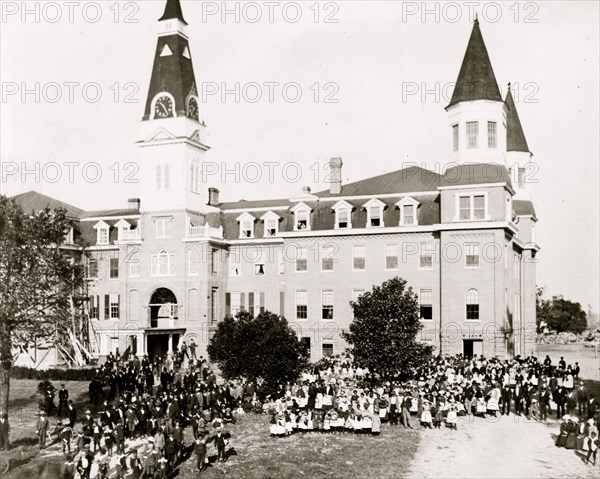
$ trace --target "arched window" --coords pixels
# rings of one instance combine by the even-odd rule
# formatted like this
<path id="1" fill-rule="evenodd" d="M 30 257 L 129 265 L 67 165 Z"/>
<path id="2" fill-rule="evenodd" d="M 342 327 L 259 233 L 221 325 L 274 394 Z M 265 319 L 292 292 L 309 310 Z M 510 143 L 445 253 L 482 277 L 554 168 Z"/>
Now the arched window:
<path id="1" fill-rule="evenodd" d="M 475 321 L 479 321 L 479 306 L 478 291 L 475 289 L 469 289 L 466 293 L 466 320 Z"/>

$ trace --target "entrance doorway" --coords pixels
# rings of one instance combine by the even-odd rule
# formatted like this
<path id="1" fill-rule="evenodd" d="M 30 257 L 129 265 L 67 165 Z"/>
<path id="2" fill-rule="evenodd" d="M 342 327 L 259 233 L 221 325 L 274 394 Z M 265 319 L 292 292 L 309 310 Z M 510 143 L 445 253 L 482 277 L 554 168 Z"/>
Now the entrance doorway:
<path id="1" fill-rule="evenodd" d="M 180 333 L 174 333 L 172 334 L 151 334 L 147 335 L 147 353 L 151 361 L 155 358 L 165 358 L 169 350 L 169 337 L 172 336 L 172 351 L 174 351 L 178 348 L 180 337 Z"/>
<path id="2" fill-rule="evenodd" d="M 150 327 L 155 328 L 159 327 L 159 320 L 170 320 L 178 318 L 178 306 L 176 297 L 172 291 L 166 288 L 159 288 L 152 294 L 149 305 L 150 321 Z"/>
<path id="3" fill-rule="evenodd" d="M 481 356 L 483 353 L 483 340 L 469 340 L 465 339 L 463 342 L 463 355 L 466 357 L 473 357 L 474 355 Z"/>

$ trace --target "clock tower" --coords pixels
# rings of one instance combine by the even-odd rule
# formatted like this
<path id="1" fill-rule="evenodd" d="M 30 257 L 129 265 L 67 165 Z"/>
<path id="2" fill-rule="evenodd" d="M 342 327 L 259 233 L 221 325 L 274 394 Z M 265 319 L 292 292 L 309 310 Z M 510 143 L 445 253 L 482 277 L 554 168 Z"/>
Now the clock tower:
<path id="1" fill-rule="evenodd" d="M 192 209 L 201 212 L 205 210 L 208 201 L 206 188 L 201 182 L 202 161 L 209 148 L 204 142 L 205 125 L 200 115 L 197 88 L 186 24 L 179 0 L 167 0 L 165 10 L 159 21 L 159 30 L 152 72 L 141 128 L 142 139 L 136 143 L 141 147 L 140 168 L 142 175 L 142 210 L 147 211 Z"/>

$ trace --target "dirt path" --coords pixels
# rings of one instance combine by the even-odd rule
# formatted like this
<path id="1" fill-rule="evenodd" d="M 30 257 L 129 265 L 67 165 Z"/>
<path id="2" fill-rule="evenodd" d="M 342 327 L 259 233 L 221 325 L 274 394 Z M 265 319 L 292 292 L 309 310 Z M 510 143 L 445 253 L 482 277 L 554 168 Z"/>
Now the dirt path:
<path id="1" fill-rule="evenodd" d="M 497 420 L 476 418 L 472 421 L 462 416 L 457 432 L 446 428 L 423 431 L 419 448 L 407 477 L 432 479 L 437 478 L 520 478 L 525 479 L 548 478 L 566 478 L 597 479 L 600 475 L 600 457 L 595 466 L 585 464 L 580 456 L 573 451 L 555 447 L 553 436 L 558 432 L 558 424 L 553 421 L 547 424 L 535 422 L 524 422 L 522 417 L 511 416 L 503 416 Z"/>

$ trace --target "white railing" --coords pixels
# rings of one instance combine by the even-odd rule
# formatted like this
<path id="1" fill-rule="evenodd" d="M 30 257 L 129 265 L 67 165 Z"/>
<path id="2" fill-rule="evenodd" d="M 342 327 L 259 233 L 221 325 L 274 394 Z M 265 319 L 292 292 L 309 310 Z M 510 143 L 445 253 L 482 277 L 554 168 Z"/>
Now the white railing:
<path id="1" fill-rule="evenodd" d="M 131 230 L 124 230 L 120 233 L 122 233 L 121 241 L 130 241 L 139 240 L 141 239 L 140 230 L 138 227 L 137 229 Z"/>
<path id="2" fill-rule="evenodd" d="M 204 225 L 202 226 L 188 226 L 187 231 L 187 236 L 191 237 L 212 238 L 223 239 L 223 227 L 215 228 L 208 225 Z"/>

